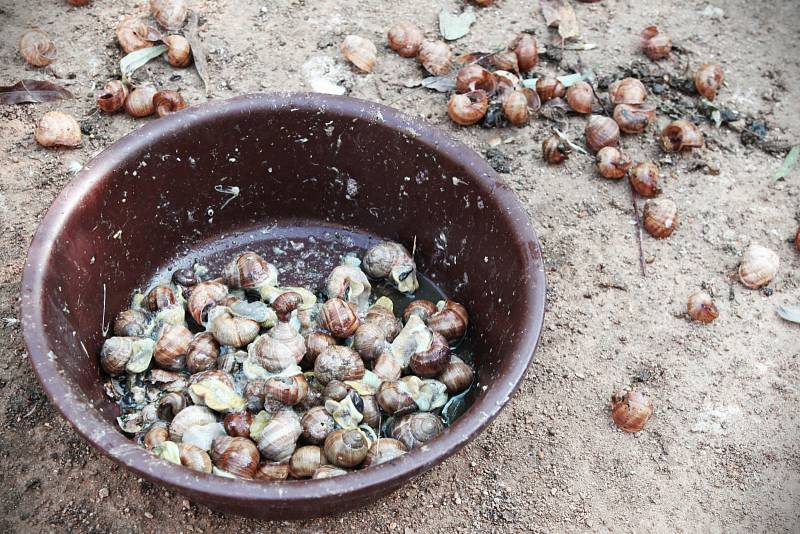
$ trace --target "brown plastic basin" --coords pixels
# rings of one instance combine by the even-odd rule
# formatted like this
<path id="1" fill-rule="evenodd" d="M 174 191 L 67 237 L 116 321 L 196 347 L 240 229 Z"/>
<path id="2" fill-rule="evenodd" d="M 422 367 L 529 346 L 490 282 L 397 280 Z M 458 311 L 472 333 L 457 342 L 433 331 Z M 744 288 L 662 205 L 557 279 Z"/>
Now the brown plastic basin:
<path id="1" fill-rule="evenodd" d="M 35 372 L 52 402 L 81 436 L 110 458 L 143 477 L 219 511 L 261 518 L 304 518 L 343 511 L 370 503 L 445 459 L 475 437 L 497 415 L 518 386 L 533 357 L 543 324 L 545 281 L 538 237 L 513 193 L 476 153 L 430 126 L 387 107 L 355 99 L 314 94 L 282 93 L 246 96 L 197 106 L 148 124 L 120 140 L 91 161 L 55 200 L 37 231 L 29 252 L 22 282 L 22 309 L 25 340 Z M 334 254 L 322 253 L 329 245 L 338 252 L 365 246 L 375 235 L 415 245 L 418 267 L 445 293 L 466 305 L 472 317 L 468 340 L 476 356 L 478 381 L 469 410 L 435 440 L 395 461 L 340 478 L 276 483 L 246 482 L 196 473 L 157 459 L 124 436 L 115 426 L 116 406 L 105 397 L 96 356 L 109 320 L 126 305 L 132 289 L 146 285 L 154 272 L 200 259 L 214 263 L 233 250 L 254 249 L 284 268 L 281 282 L 324 276 Z M 239 195 L 222 207 L 233 195 L 217 191 L 219 185 L 239 187 Z"/>

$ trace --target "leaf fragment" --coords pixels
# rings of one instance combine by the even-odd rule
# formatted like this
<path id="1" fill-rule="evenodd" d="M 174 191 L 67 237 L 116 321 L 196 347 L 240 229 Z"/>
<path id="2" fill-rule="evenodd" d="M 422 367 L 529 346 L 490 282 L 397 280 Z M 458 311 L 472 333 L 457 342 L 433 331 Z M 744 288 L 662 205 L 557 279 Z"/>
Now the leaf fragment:
<path id="1" fill-rule="evenodd" d="M 790 149 L 781 166 L 772 178 L 774 182 L 785 178 L 793 168 L 797 162 L 798 158 L 800 155 L 800 145 L 795 145 Z"/>
<path id="2" fill-rule="evenodd" d="M 207 95 L 209 91 L 210 81 L 208 71 L 208 67 L 205 48 L 198 35 L 198 16 L 196 12 L 192 10 L 188 15 L 185 36 L 190 45 L 194 61 L 195 68 L 203 83 Z"/>
<path id="3" fill-rule="evenodd" d="M 21 80 L 11 86 L 0 86 L 0 105 L 9 105 L 27 103 L 37 103 L 48 102 L 62 99 L 75 98 L 68 90 L 61 86 L 47 81 L 37 80 Z"/>
<path id="4" fill-rule="evenodd" d="M 580 34 L 579 26 L 575 12 L 568 0 L 539 0 L 541 11 L 546 23 L 550 27 L 557 27 L 559 35 L 565 40 L 576 37 Z"/>
<path id="5" fill-rule="evenodd" d="M 787 321 L 795 323 L 800 324 L 800 305 L 794 305 L 792 306 L 781 306 L 777 308 L 777 312 L 780 317 Z"/>
<path id="6" fill-rule="evenodd" d="M 455 40 L 464 36 L 469 32 L 471 25 L 475 22 L 476 18 L 474 11 L 472 9 L 468 9 L 459 14 L 453 14 L 443 9 L 439 15 L 439 21 L 440 33 L 445 40 Z"/>
<path id="7" fill-rule="evenodd" d="M 121 59 L 119 64 L 123 82 L 127 82 L 133 73 L 148 62 L 166 52 L 168 48 L 165 44 L 151 47 L 143 48 L 130 53 Z"/>

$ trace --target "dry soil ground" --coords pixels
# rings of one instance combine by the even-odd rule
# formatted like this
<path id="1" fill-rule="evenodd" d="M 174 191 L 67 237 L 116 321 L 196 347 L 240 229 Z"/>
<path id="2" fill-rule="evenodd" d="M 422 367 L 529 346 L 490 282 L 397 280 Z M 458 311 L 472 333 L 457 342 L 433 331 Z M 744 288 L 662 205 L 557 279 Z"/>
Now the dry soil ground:
<path id="1" fill-rule="evenodd" d="M 189 1 L 201 14 L 201 34 L 208 48 L 213 99 L 266 90 L 307 89 L 308 65 L 327 65 L 352 96 L 388 103 L 433 122 L 483 154 L 497 135 L 511 171 L 503 176 L 516 191 L 540 232 L 546 256 L 550 309 L 537 358 L 518 393 L 488 431 L 448 461 L 392 495 L 361 510 L 332 518 L 296 523 L 264 523 L 223 516 L 134 477 L 85 445 L 46 400 L 29 366 L 17 319 L 21 270 L 29 240 L 49 204 L 70 179 L 70 163 L 82 163 L 143 122 L 95 113 L 93 94 L 115 72 L 119 54 L 113 31 L 121 16 L 144 12 L 147 2 L 94 0 L 87 8 L 70 8 L 61 0 L 0 1 L 0 81 L 4 86 L 27 77 L 61 82 L 77 95 L 75 100 L 0 108 L 0 450 L 0 531 L 202 532 L 269 531 L 437 532 L 468 531 L 798 532 L 800 528 L 800 401 L 800 326 L 781 321 L 774 312 L 777 305 L 800 300 L 800 256 L 787 241 L 797 228 L 800 169 L 776 184 L 770 178 L 781 158 L 740 142 L 739 132 L 703 124 L 709 147 L 693 156 L 664 157 L 656 143 L 655 129 L 622 143 L 635 158 L 656 158 L 665 173 L 665 193 L 679 204 L 681 226 L 671 238 L 659 242 L 645 236 L 648 278 L 639 275 L 635 227 L 626 184 L 598 178 L 589 158 L 577 154 L 561 167 L 549 167 L 541 161 L 540 146 L 550 124 L 542 119 L 517 129 L 458 128 L 446 119 L 444 95 L 405 88 L 403 83 L 423 76 L 418 66 L 383 49 L 385 30 L 400 17 L 415 20 L 433 37 L 439 10 L 461 8 L 461 0 L 379 2 L 366 0 Z M 670 32 L 683 51 L 658 67 L 677 73 L 706 61 L 720 62 L 728 79 L 718 101 L 767 120 L 770 141 L 796 143 L 800 134 L 800 69 L 797 51 L 800 4 L 790 0 L 713 0 L 712 10 L 706 1 L 606 0 L 596 4 L 575 4 L 585 42 L 599 45 L 594 51 L 566 51 L 561 65 L 545 62 L 540 73 L 591 65 L 600 76 L 614 75 L 639 59 L 637 32 L 652 23 Z M 549 38 L 535 0 L 503 0 L 480 12 L 470 34 L 454 45 L 461 52 L 492 49 L 507 43 L 518 30 L 532 28 L 545 43 Z M 656 412 L 645 431 L 633 436 L 617 431 L 609 419 L 608 397 L 617 388 L 635 382 L 653 397 Z M 769 292 L 748 290 L 731 278 L 743 249 L 754 241 L 778 251 L 783 265 Z M 34 120 L 50 109 L 63 109 L 80 118 L 86 137 L 78 150 L 45 150 L 31 137 Z M 19 35 L 28 27 L 40 26 L 55 38 L 60 57 L 50 70 L 36 70 L 23 64 L 15 48 Z M 354 74 L 339 58 L 338 43 L 347 33 L 358 33 L 379 43 L 379 64 L 371 75 Z M 181 90 L 192 104 L 206 99 L 194 69 L 176 71 L 156 60 L 136 77 Z M 687 293 L 702 284 L 715 294 L 721 317 L 709 327 L 690 322 L 683 316 Z M 580 139 L 584 118 L 568 118 L 566 132 Z"/>

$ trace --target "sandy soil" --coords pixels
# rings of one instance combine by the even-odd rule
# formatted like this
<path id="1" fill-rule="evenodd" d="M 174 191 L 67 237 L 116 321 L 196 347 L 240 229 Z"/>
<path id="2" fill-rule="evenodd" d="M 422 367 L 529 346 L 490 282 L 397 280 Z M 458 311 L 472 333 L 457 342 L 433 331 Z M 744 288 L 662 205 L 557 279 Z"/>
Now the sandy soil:
<path id="1" fill-rule="evenodd" d="M 114 43 L 114 29 L 121 16 L 143 12 L 146 1 L 94 2 L 87 8 L 70 8 L 61 0 L 33 0 L 23 3 L 0 1 L 0 81 L 5 86 L 25 77 L 59 81 L 75 93 L 76 100 L 0 108 L 0 452 L 0 531 L 202 532 L 251 530 L 388 532 L 499 531 L 797 532 L 800 528 L 800 401 L 800 326 L 784 322 L 775 315 L 777 305 L 800 300 L 800 256 L 787 241 L 797 228 L 800 169 L 776 184 L 769 180 L 781 158 L 741 143 L 738 132 L 703 124 L 709 148 L 692 155 L 665 157 L 657 148 L 655 131 L 622 142 L 634 158 L 656 158 L 665 173 L 665 195 L 678 202 L 681 224 L 670 240 L 644 239 L 649 276 L 641 278 L 628 186 L 596 176 L 590 158 L 576 154 L 562 167 L 547 167 L 541 159 L 540 145 L 551 123 L 540 119 L 521 129 L 456 128 L 445 116 L 445 95 L 403 87 L 423 74 L 416 64 L 383 48 L 386 27 L 403 16 L 415 20 L 433 37 L 437 12 L 462 5 L 456 0 L 390 2 L 314 0 L 189 2 L 202 12 L 201 30 L 208 49 L 213 99 L 264 90 L 307 89 L 303 65 L 310 59 L 330 66 L 353 96 L 386 103 L 429 120 L 483 154 L 498 135 L 511 172 L 503 175 L 518 194 L 540 232 L 548 262 L 549 306 L 541 348 L 520 390 L 489 430 L 458 454 L 394 494 L 357 512 L 304 523 L 269 524 L 223 516 L 131 475 L 85 445 L 46 400 L 28 364 L 17 319 L 21 271 L 27 246 L 44 211 L 70 178 L 70 163 L 82 163 L 144 122 L 96 114 L 93 93 L 114 73 L 121 54 Z M 601 76 L 613 76 L 640 59 L 636 34 L 649 23 L 664 27 L 685 52 L 661 64 L 672 73 L 710 60 L 723 64 L 728 82 L 718 101 L 767 120 L 770 140 L 783 144 L 799 139 L 800 77 L 797 52 L 799 5 L 789 0 L 713 0 L 725 15 L 705 16 L 706 1 L 688 0 L 674 8 L 660 0 L 604 0 L 597 4 L 576 4 L 585 42 L 599 44 L 595 51 L 566 51 L 558 72 L 589 65 Z M 506 44 L 518 30 L 533 28 L 542 42 L 549 40 L 535 1 L 502 0 L 480 12 L 470 34 L 454 45 L 461 52 L 490 49 Z M 633 383 L 650 392 L 656 412 L 644 432 L 624 435 L 609 420 L 608 398 L 616 388 Z M 79 116 L 86 137 L 83 149 L 45 150 L 34 143 L 31 126 L 40 115 L 55 108 Z M 781 272 L 768 291 L 748 291 L 732 277 L 743 249 L 752 241 L 767 245 L 781 255 Z M 50 70 L 38 71 L 24 64 L 15 50 L 19 34 L 37 24 L 55 37 L 60 57 Z M 339 59 L 338 44 L 347 33 L 358 33 L 379 43 L 379 64 L 371 75 L 357 75 Z M 175 70 L 155 60 L 135 77 L 180 90 L 194 104 L 206 99 L 195 70 Z M 703 284 L 714 293 L 722 316 L 710 327 L 687 321 L 684 312 L 687 293 Z M 575 139 L 581 138 L 583 118 L 568 118 L 565 128 Z M 539 72 L 556 72 L 554 63 L 545 64 Z"/>

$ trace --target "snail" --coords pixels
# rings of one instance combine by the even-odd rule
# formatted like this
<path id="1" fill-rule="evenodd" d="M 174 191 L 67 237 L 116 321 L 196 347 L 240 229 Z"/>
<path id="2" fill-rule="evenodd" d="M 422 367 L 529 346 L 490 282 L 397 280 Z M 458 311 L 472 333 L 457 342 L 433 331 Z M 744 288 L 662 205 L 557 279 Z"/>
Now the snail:
<path id="1" fill-rule="evenodd" d="M 189 428 L 196 426 L 205 425 L 217 422 L 216 416 L 210 409 L 204 406 L 191 405 L 186 407 L 175 415 L 170 424 L 169 428 L 169 432 L 171 439 L 177 442 L 181 441 L 184 434 Z"/>
<path id="2" fill-rule="evenodd" d="M 257 480 L 287 480 L 289 473 L 289 463 L 288 462 L 267 462 L 260 465 L 256 473 L 255 478 Z"/>
<path id="3" fill-rule="evenodd" d="M 365 395 L 361 397 L 363 406 L 360 410 L 363 416 L 362 423 L 376 429 L 380 426 L 381 418 L 380 408 L 374 395 Z"/>
<path id="4" fill-rule="evenodd" d="M 655 198 L 647 201 L 644 206 L 643 211 L 643 225 L 646 231 L 655 238 L 664 238 L 670 236 L 678 224 L 676 204 L 672 200 L 664 198 Z"/>
<path id="5" fill-rule="evenodd" d="M 608 92 L 611 103 L 615 105 L 622 104 L 642 104 L 646 99 L 648 94 L 646 88 L 642 82 L 635 78 L 629 77 L 621 80 L 618 80 L 609 85 Z"/>
<path id="6" fill-rule="evenodd" d="M 289 460 L 296 448 L 297 441 L 302 433 L 302 429 L 299 418 L 292 409 L 283 409 L 276 414 L 263 429 L 257 441 L 258 449 L 266 460 L 279 462 Z"/>
<path id="7" fill-rule="evenodd" d="M 98 107 L 103 111 L 107 113 L 113 113 L 118 111 L 123 108 L 124 104 L 129 92 L 125 84 L 119 80 L 110 80 L 106 84 L 102 93 L 98 96 L 97 101 Z"/>
<path id="8" fill-rule="evenodd" d="M 453 94 L 448 102 L 447 111 L 449 116 L 453 122 L 463 126 L 473 125 L 480 121 L 486 114 L 489 104 L 488 95 L 481 89 L 462 94 Z"/>
<path id="9" fill-rule="evenodd" d="M 631 433 L 641 431 L 652 414 L 653 410 L 652 401 L 645 395 L 638 391 L 631 391 L 627 389 L 622 389 L 611 397 L 612 418 L 616 425 L 623 431 Z"/>
<path id="10" fill-rule="evenodd" d="M 417 316 L 426 324 L 431 315 L 437 312 L 438 310 L 435 304 L 428 300 L 422 299 L 418 299 L 409 303 L 406 307 L 403 313 L 403 321 L 407 323 L 411 316 Z"/>
<path id="11" fill-rule="evenodd" d="M 253 479 L 259 466 L 259 451 L 254 443 L 247 438 L 239 437 L 221 436 L 214 439 L 210 453 L 211 459 L 216 467 L 237 477 L 248 479 Z"/>
<path id="12" fill-rule="evenodd" d="M 520 33 L 511 44 L 510 48 L 516 54 L 519 71 L 525 73 L 532 71 L 538 63 L 538 50 L 537 41 L 534 35 L 527 33 Z"/>
<path id="13" fill-rule="evenodd" d="M 566 100 L 570 107 L 576 112 L 582 114 L 589 114 L 592 112 L 594 100 L 594 93 L 591 85 L 584 81 L 579 81 L 567 88 L 566 93 Z"/>
<path id="14" fill-rule="evenodd" d="M 461 304 L 451 300 L 439 301 L 437 304 L 437 311 L 430 316 L 426 322 L 427 326 L 433 331 L 442 334 L 449 342 L 463 337 L 469 323 L 468 313 L 465 307 Z"/>
<path id="15" fill-rule="evenodd" d="M 372 372 L 381 379 L 387 381 L 396 380 L 400 378 L 402 370 L 401 362 L 390 352 L 384 352 L 373 363 Z"/>
<path id="16" fill-rule="evenodd" d="M 275 310 L 277 317 L 280 321 L 287 321 L 291 318 L 291 313 L 299 307 L 303 302 L 303 296 L 299 293 L 295 291 L 286 291 L 279 294 L 271 303 L 273 310 Z"/>
<path id="17" fill-rule="evenodd" d="M 523 125 L 527 123 L 530 115 L 528 107 L 528 98 L 523 90 L 515 90 L 508 94 L 503 102 L 502 107 L 504 114 L 512 125 L 519 126 Z"/>
<path id="18" fill-rule="evenodd" d="M 153 96 L 153 106 L 154 104 L 156 114 L 161 117 L 171 114 L 186 108 L 187 104 L 183 97 L 178 92 L 171 90 L 164 90 L 156 92 Z"/>
<path id="19" fill-rule="evenodd" d="M 356 351 L 349 347 L 341 346 L 330 346 L 323 351 L 316 359 L 314 368 L 315 376 L 320 383 L 327 384 L 333 380 L 345 381 L 350 380 L 359 380 L 364 376 L 365 372 L 364 363 Z"/>
<path id="20" fill-rule="evenodd" d="M 224 429 L 229 436 L 248 438 L 250 437 L 250 427 L 253 421 L 253 417 L 251 413 L 247 411 L 240 411 L 238 412 L 231 412 L 225 415 L 223 422 Z"/>
<path id="21" fill-rule="evenodd" d="M 133 353 L 133 343 L 138 338 L 132 337 L 115 336 L 105 340 L 101 349 L 100 356 L 100 364 L 103 370 L 110 375 L 114 376 L 122 374 L 125 372 L 127 364 Z"/>
<path id="22" fill-rule="evenodd" d="M 188 6 L 186 0 L 150 0 L 150 12 L 159 25 L 168 30 L 176 30 L 181 28 L 184 24 L 188 14 Z"/>
<path id="23" fill-rule="evenodd" d="M 364 254 L 362 268 L 367 275 L 376 279 L 389 279 L 396 286 L 399 291 L 406 293 L 413 293 L 419 286 L 416 274 L 416 265 L 412 256 L 404 246 L 396 242 L 384 241 L 373 246 Z"/>
<path id="24" fill-rule="evenodd" d="M 498 99 L 502 102 L 512 91 L 523 88 L 519 78 L 514 74 L 510 72 L 502 70 L 497 70 L 493 72 L 496 82 L 496 87 L 495 91 Z M 538 98 L 538 94 L 536 94 L 537 100 Z M 539 106 L 534 106 L 538 109 Z"/>
<path id="25" fill-rule="evenodd" d="M 701 64 L 694 76 L 694 81 L 695 87 L 698 93 L 709 100 L 714 100 L 722 84 L 724 78 L 724 74 L 721 66 L 717 64 Z"/>
<path id="26" fill-rule="evenodd" d="M 170 439 L 170 434 L 166 424 L 162 423 L 156 423 L 144 434 L 143 443 L 146 449 L 150 450 L 162 443 Z"/>
<path id="27" fill-rule="evenodd" d="M 266 380 L 264 388 L 266 396 L 274 399 L 289 407 L 299 403 L 305 396 L 308 392 L 308 382 L 303 374 L 298 374 L 290 377 L 282 376 L 272 377 Z"/>
<path id="28" fill-rule="evenodd" d="M 439 435 L 444 429 L 444 425 L 442 421 L 438 416 L 428 412 L 418 412 L 405 415 L 393 422 L 390 432 L 391 437 L 402 442 L 409 450 L 420 446 Z"/>
<path id="29" fill-rule="evenodd" d="M 454 355 L 452 356 L 442 372 L 437 378 L 440 382 L 444 383 L 449 393 L 453 395 L 463 392 L 472 384 L 474 373 L 471 367 L 460 358 Z"/>
<path id="30" fill-rule="evenodd" d="M 191 47 L 188 40 L 184 36 L 175 34 L 164 37 L 163 42 L 168 48 L 166 54 L 167 62 L 172 66 L 181 68 L 186 67 L 191 63 L 192 55 Z"/>
<path id="31" fill-rule="evenodd" d="M 752 289 L 756 289 L 769 284 L 776 275 L 780 265 L 780 260 L 778 255 L 773 251 L 767 248 L 757 244 L 752 244 L 745 251 L 742 256 L 738 271 L 739 277 L 742 283 L 747 287 Z"/>
<path id="32" fill-rule="evenodd" d="M 335 428 L 335 421 L 322 405 L 310 409 L 304 414 L 301 420 L 302 432 L 302 436 L 310 443 L 317 445 L 323 444 L 325 439 Z"/>
<path id="33" fill-rule="evenodd" d="M 135 89 L 129 93 L 124 103 L 124 110 L 132 117 L 140 118 L 152 115 L 155 111 L 155 107 L 153 103 L 153 98 L 157 91 L 155 88 L 148 86 L 143 86 Z"/>
<path id="34" fill-rule="evenodd" d="M 252 320 L 232 314 L 229 308 L 222 306 L 216 306 L 208 312 L 207 331 L 213 335 L 220 345 L 225 345 L 235 347 L 243 347 L 248 345 L 255 340 L 258 335 L 261 326 L 256 322 Z"/>
<path id="35" fill-rule="evenodd" d="M 631 159 L 626 154 L 616 147 L 607 146 L 599 150 L 596 155 L 596 160 L 598 172 L 605 178 L 614 179 L 623 178 L 632 164 Z"/>
<path id="36" fill-rule="evenodd" d="M 193 338 L 192 333 L 185 327 L 180 325 L 164 324 L 156 341 L 153 358 L 158 366 L 167 370 L 177 371 L 185 368 L 185 359 L 188 352 L 189 346 Z"/>
<path id="37" fill-rule="evenodd" d="M 196 334 L 189 345 L 186 358 L 186 367 L 190 373 L 197 373 L 215 368 L 220 352 L 220 345 L 212 333 L 208 332 L 203 332 Z"/>
<path id="38" fill-rule="evenodd" d="M 116 31 L 116 35 L 119 45 L 126 53 L 130 53 L 140 49 L 153 46 L 155 41 L 160 37 L 158 31 L 136 18 L 125 18 L 119 25 Z"/>
<path id="39" fill-rule="evenodd" d="M 421 377 L 431 378 L 441 373 L 447 365 L 450 359 L 450 349 L 446 338 L 438 332 L 434 331 L 432 341 L 429 348 L 425 350 L 414 352 L 411 356 L 409 366 L 412 372 Z"/>
<path id="40" fill-rule="evenodd" d="M 795 238 L 795 246 L 798 251 L 800 251 L 800 228 L 798 228 Z"/>
<path id="41" fill-rule="evenodd" d="M 199 325 L 205 324 L 208 312 L 211 308 L 228 295 L 228 287 L 219 281 L 214 280 L 197 283 L 192 289 L 187 300 L 187 308 L 194 321 Z"/>
<path id="42" fill-rule="evenodd" d="M 501 70 L 515 72 L 519 72 L 518 60 L 514 51 L 500 51 L 491 55 L 489 59 L 491 63 L 496 69 Z"/>
<path id="43" fill-rule="evenodd" d="M 296 478 L 310 478 L 319 467 L 325 463 L 325 456 L 321 448 L 316 445 L 308 445 L 297 448 L 292 455 L 289 464 L 289 473 Z"/>
<path id="44" fill-rule="evenodd" d="M 148 309 L 154 312 L 174 305 L 177 301 L 173 291 L 168 285 L 157 285 L 149 291 L 145 298 L 145 303 Z"/>
<path id="45" fill-rule="evenodd" d="M 91 0 L 67 0 L 67 3 L 72 6 L 77 7 L 81 7 L 89 4 Z"/>
<path id="46" fill-rule="evenodd" d="M 319 326 L 329 331 L 333 337 L 344 339 L 353 335 L 359 327 L 360 323 L 355 306 L 339 298 L 333 298 L 324 303 L 317 318 Z"/>
<path id="47" fill-rule="evenodd" d="M 382 353 L 390 349 L 390 342 L 398 335 L 402 328 L 400 321 L 396 318 L 391 310 L 383 306 L 376 304 L 369 309 L 363 321 L 355 332 L 352 348 L 356 350 L 365 361 L 375 360 Z"/>
<path id="48" fill-rule="evenodd" d="M 244 252 L 227 264 L 224 270 L 223 275 L 224 282 L 229 286 L 234 288 L 249 289 L 259 289 L 263 287 L 273 287 L 277 286 L 277 279 L 278 273 L 276 268 L 254 252 Z"/>
<path id="49" fill-rule="evenodd" d="M 620 131 L 618 124 L 611 118 L 599 115 L 591 115 L 585 129 L 585 133 L 587 145 L 594 151 L 597 152 L 601 149 L 608 146 L 617 146 L 619 141 Z"/>
<path id="50" fill-rule="evenodd" d="M 348 471 L 334 466 L 328 465 L 322 465 L 316 470 L 312 476 L 312 479 L 322 479 L 331 478 L 343 475 L 347 475 Z"/>
<path id="51" fill-rule="evenodd" d="M 273 373 L 279 372 L 288 367 L 300 363 L 305 353 L 305 340 L 289 322 L 280 322 L 265 334 L 258 336 L 248 348 L 248 355 L 266 370 Z"/>
<path id="52" fill-rule="evenodd" d="M 655 116 L 656 108 L 654 104 L 643 103 L 641 104 L 620 104 L 615 107 L 613 113 L 613 118 L 622 132 L 630 134 L 642 133 L 650 123 L 654 120 Z"/>
<path id="53" fill-rule="evenodd" d="M 375 396 L 376 401 L 381 409 L 390 415 L 401 415 L 415 411 L 418 409 L 417 405 L 408 389 L 403 383 L 398 380 L 392 381 L 383 381 Z"/>
<path id="54" fill-rule="evenodd" d="M 180 460 L 181 464 L 186 467 L 193 470 L 205 473 L 212 473 L 212 462 L 207 452 L 196 446 L 190 444 L 182 443 L 179 444 Z"/>
<path id="55" fill-rule="evenodd" d="M 658 184 L 659 178 L 659 170 L 655 163 L 649 161 L 645 161 L 636 164 L 630 171 L 629 176 L 629 180 L 631 185 L 636 192 L 643 197 L 650 198 L 657 196 L 662 192 Z"/>
<path id="56" fill-rule="evenodd" d="M 656 26 L 648 26 L 640 34 L 642 50 L 652 60 L 656 60 L 664 58 L 670 53 L 672 46 L 672 40 L 667 34 L 660 32 Z"/>
<path id="57" fill-rule="evenodd" d="M 689 295 L 687 302 L 687 312 L 693 320 L 704 323 L 712 323 L 719 315 L 719 311 L 709 294 L 701 290 L 696 290 Z"/>
<path id="58" fill-rule="evenodd" d="M 379 438 L 373 442 L 369 450 L 362 465 L 364 468 L 388 462 L 407 453 L 408 449 L 401 441 L 391 438 Z"/>
<path id="59" fill-rule="evenodd" d="M 113 332 L 115 336 L 121 336 L 125 337 L 132 336 L 143 336 L 148 329 L 149 320 L 147 315 L 144 311 L 137 309 L 127 309 L 119 313 L 116 317 L 113 324 Z"/>
<path id="60" fill-rule="evenodd" d="M 365 310 L 368 306 L 372 288 L 366 274 L 355 264 L 348 257 L 343 264 L 335 267 L 326 280 L 326 293 L 329 299 L 337 298 L 353 304 L 361 311 Z"/>
<path id="61" fill-rule="evenodd" d="M 387 36 L 389 47 L 398 53 L 401 57 L 410 58 L 416 57 L 422 44 L 424 37 L 423 33 L 414 23 L 407 21 L 398 21 L 389 31 Z"/>
<path id="62" fill-rule="evenodd" d="M 469 64 L 460 69 L 456 77 L 456 93 L 466 93 L 477 90 L 481 90 L 490 95 L 495 93 L 497 86 L 497 80 L 494 74 L 478 64 Z"/>
<path id="63" fill-rule="evenodd" d="M 566 160 L 571 150 L 568 145 L 565 144 L 560 137 L 556 135 L 546 137 L 542 144 L 542 149 L 543 159 L 550 164 L 559 164 Z"/>
<path id="64" fill-rule="evenodd" d="M 29 64 L 36 67 L 44 67 L 50 64 L 56 59 L 57 53 L 55 45 L 46 32 L 36 27 L 25 32 L 21 37 L 19 43 L 19 51 L 24 60 Z"/>
<path id="65" fill-rule="evenodd" d="M 174 392 L 169 392 L 160 398 L 158 402 L 158 417 L 163 420 L 171 422 L 178 413 L 187 407 L 187 402 L 186 398 L 182 393 Z"/>
<path id="66" fill-rule="evenodd" d="M 369 40 L 360 36 L 353 35 L 346 36 L 341 45 L 341 52 L 344 58 L 350 62 L 363 72 L 368 73 L 372 72 L 377 59 L 377 50 L 374 44 Z"/>
<path id="67" fill-rule="evenodd" d="M 310 332 L 305 337 L 306 348 L 305 361 L 312 366 L 320 353 L 329 346 L 336 345 L 336 339 L 328 334 L 321 332 Z"/>
<path id="68" fill-rule="evenodd" d="M 698 127 L 691 122 L 681 119 L 672 122 L 663 129 L 660 136 L 660 140 L 663 147 L 667 152 L 678 152 L 695 148 L 699 148 L 704 146 L 704 138 Z"/>
<path id="69" fill-rule="evenodd" d="M 417 59 L 428 72 L 434 76 L 443 76 L 449 73 L 450 69 L 451 53 L 450 46 L 446 43 L 442 41 L 424 41 L 420 46 Z"/>
<path id="70" fill-rule="evenodd" d="M 546 102 L 555 98 L 559 98 L 564 97 L 566 93 L 566 89 L 561 81 L 554 77 L 548 76 L 544 76 L 537 79 L 536 84 L 536 91 L 540 98 L 541 102 Z"/>
<path id="71" fill-rule="evenodd" d="M 335 466 L 347 468 L 356 466 L 362 463 L 366 457 L 370 447 L 370 441 L 361 430 L 355 429 L 339 429 L 332 432 L 326 437 L 323 448 L 326 457 L 329 462 Z"/>
<path id="72" fill-rule="evenodd" d="M 57 111 L 51 111 L 46 113 L 37 121 L 34 132 L 34 138 L 41 146 L 48 147 L 77 147 L 81 145 L 82 139 L 80 127 L 75 118 L 65 113 Z"/>

